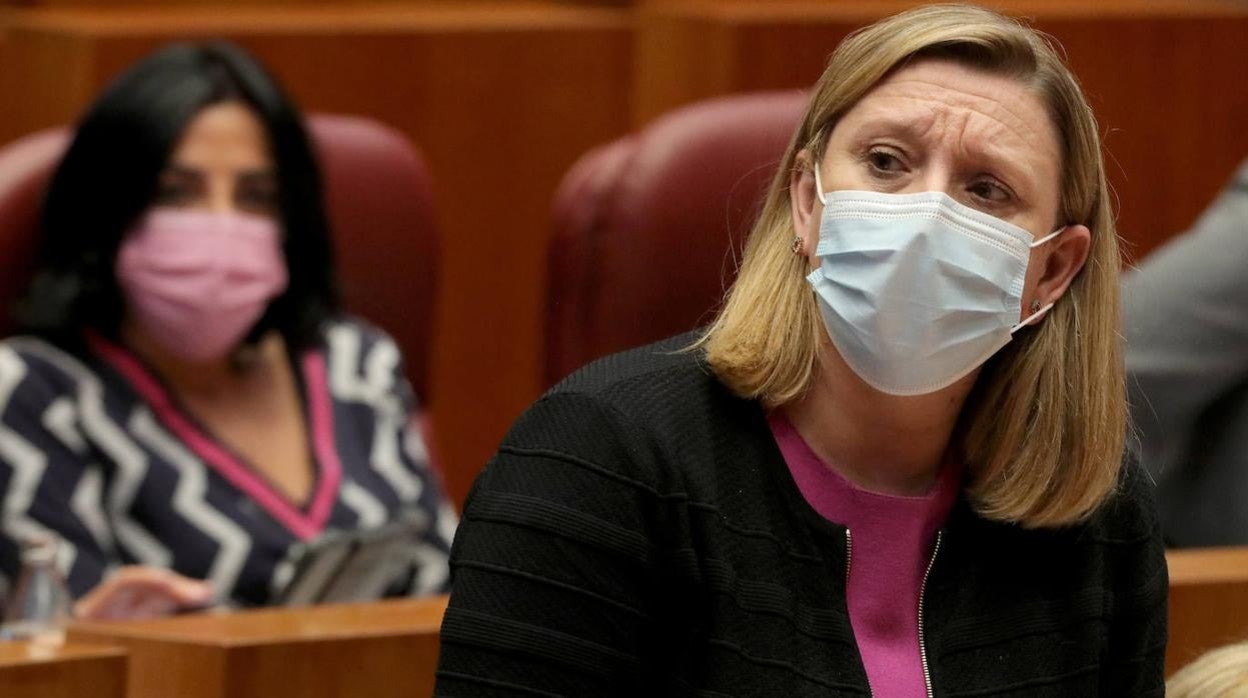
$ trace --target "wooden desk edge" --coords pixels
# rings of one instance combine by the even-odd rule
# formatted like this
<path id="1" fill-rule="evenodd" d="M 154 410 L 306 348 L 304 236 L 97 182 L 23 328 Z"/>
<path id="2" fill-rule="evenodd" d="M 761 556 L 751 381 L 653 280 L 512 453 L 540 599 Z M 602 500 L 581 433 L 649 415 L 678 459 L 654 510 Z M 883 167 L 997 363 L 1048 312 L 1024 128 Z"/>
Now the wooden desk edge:
<path id="1" fill-rule="evenodd" d="M 227 649 L 260 646 L 277 642 L 296 643 L 346 639 L 399 637 L 415 633 L 437 635 L 449 596 L 437 596 L 421 599 L 409 599 L 357 604 L 339 604 L 293 608 L 267 608 L 222 615 L 209 619 L 186 616 L 145 621 L 117 621 L 75 622 L 68 629 L 68 637 L 80 642 L 98 644 L 113 641 L 156 641 L 165 643 Z M 412 612 L 428 615 L 403 626 L 387 625 L 377 629 L 366 624 L 337 627 L 327 622 L 323 632 L 300 634 L 285 634 L 278 632 L 230 636 L 226 633 L 231 624 L 255 623 L 266 617 L 274 618 L 303 612 L 313 616 L 329 617 L 349 611 L 353 607 L 372 611 L 388 605 L 394 606 L 396 612 Z M 218 621 L 222 635 L 213 636 L 203 628 L 185 627 L 199 625 L 207 620 Z"/>
<path id="2" fill-rule="evenodd" d="M 1231 547 L 1167 550 L 1166 554 L 1171 588 L 1232 583 L 1243 583 L 1248 594 L 1248 546 Z"/>
<path id="3" fill-rule="evenodd" d="M 120 659 L 124 660 L 128 654 L 125 649 L 105 642 L 68 642 L 61 644 L 42 645 L 35 643 L 14 641 L 0 644 L 0 669 L 38 664 Z"/>

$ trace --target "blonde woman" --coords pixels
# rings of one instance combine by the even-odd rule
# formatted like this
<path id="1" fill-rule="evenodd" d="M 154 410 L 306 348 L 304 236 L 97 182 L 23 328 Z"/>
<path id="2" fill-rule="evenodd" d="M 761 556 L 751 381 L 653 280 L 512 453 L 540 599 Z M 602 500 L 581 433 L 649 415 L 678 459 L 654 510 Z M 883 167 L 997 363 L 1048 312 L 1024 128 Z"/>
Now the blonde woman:
<path id="1" fill-rule="evenodd" d="M 859 31 L 836 50 L 785 155 L 748 243 L 736 283 L 709 330 L 595 362 L 548 393 L 520 418 L 474 487 L 452 554 L 453 592 L 443 627 L 437 694 L 459 696 L 1162 695 L 1167 573 L 1149 486 L 1137 472 L 1121 468 L 1125 424 L 1122 359 L 1117 334 L 1119 256 L 1094 119 L 1073 77 L 1044 38 L 1011 19 L 977 7 L 935 6 L 906 12 Z"/>
<path id="2" fill-rule="evenodd" d="M 1248 698 L 1248 641 L 1243 641 L 1209 651 L 1171 676 L 1166 686 L 1166 695 L 1170 698 Z"/>

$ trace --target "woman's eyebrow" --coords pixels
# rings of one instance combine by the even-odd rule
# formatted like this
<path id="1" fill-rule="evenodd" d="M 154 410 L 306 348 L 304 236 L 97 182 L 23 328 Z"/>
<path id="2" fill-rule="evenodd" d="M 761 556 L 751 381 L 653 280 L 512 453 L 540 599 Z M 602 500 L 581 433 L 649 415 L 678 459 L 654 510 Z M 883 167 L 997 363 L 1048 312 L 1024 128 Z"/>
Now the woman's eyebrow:
<path id="1" fill-rule="evenodd" d="M 994 141 L 990 140 L 974 143 L 964 143 L 964 154 L 973 162 L 983 164 L 978 168 L 1001 178 L 1019 193 L 1032 191 L 1035 187 L 1035 179 L 1040 176 L 1030 164 L 1026 153 Z"/>
<path id="2" fill-rule="evenodd" d="M 253 182 L 270 183 L 275 183 L 277 178 L 275 168 L 259 168 L 241 171 L 238 175 L 239 179 Z"/>
<path id="3" fill-rule="evenodd" d="M 1028 168 L 1024 163 L 1027 153 L 999 142 L 995 139 L 979 139 L 974 142 L 964 141 L 962 147 L 964 156 L 979 163 L 981 169 L 1001 177 L 1013 187 L 1032 189 Z M 850 141 L 860 147 L 872 138 L 885 137 L 897 138 L 907 143 L 919 143 L 930 125 L 922 119 L 904 118 L 882 111 L 853 126 L 850 135 Z"/>
<path id="4" fill-rule="evenodd" d="M 894 115 L 885 112 L 874 115 L 855 125 L 851 132 L 851 140 L 858 142 L 872 137 L 891 136 L 913 141 L 919 139 L 928 128 L 929 124 L 921 124 L 912 118 L 900 118 Z"/>
<path id="5" fill-rule="evenodd" d="M 197 179 L 203 177 L 203 173 L 200 169 L 174 163 L 166 167 L 161 173 L 161 177 L 173 177 L 187 179 Z"/>

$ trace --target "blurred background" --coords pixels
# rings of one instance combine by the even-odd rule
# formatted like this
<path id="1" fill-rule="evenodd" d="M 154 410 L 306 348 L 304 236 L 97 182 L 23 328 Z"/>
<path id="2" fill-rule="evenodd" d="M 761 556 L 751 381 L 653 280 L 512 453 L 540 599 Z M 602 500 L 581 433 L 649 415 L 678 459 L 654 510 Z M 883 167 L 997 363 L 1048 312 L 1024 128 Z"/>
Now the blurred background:
<path id="1" fill-rule="evenodd" d="M 115 74 L 158 46 L 180 39 L 224 38 L 237 42 L 267 64 L 306 112 L 361 115 L 390 125 L 406 136 L 426 159 L 432 179 L 439 258 L 424 402 L 431 415 L 434 455 L 457 505 L 515 417 L 556 378 L 547 367 L 548 265 L 553 203 L 561 180 L 582 154 L 649 125 L 666 112 L 709 98 L 744 92 L 810 86 L 839 40 L 859 26 L 917 3 L 894 1 L 649 0 L 598 2 L 283 0 L 0 0 L 0 145 L 49 127 L 72 125 L 83 108 Z M 1247 152 L 1248 1 L 1240 0 L 1022 0 L 982 3 L 1027 19 L 1061 43 L 1098 116 L 1129 255 L 1137 261 L 1170 236 L 1188 228 Z M 673 236 L 664 255 L 677 262 L 697 253 L 695 243 Z M 685 169 L 693 190 L 699 175 L 696 163 Z M 410 300 L 397 295 L 388 301 L 399 307 Z M 350 309 L 353 288 L 343 289 Z"/>

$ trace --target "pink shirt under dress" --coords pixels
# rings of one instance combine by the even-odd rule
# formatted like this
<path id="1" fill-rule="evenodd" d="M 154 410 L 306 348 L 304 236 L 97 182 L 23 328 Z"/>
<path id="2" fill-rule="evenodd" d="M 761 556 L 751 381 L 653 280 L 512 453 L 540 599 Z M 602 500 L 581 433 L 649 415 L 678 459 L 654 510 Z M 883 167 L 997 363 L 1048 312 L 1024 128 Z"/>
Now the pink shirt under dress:
<path id="1" fill-rule="evenodd" d="M 944 467 L 931 491 L 923 495 L 911 497 L 881 494 L 858 488 L 820 459 L 783 415 L 773 414 L 769 419 L 770 428 L 794 480 L 807 503 L 824 518 L 849 528 L 847 603 L 851 624 L 874 697 L 910 698 L 927 695 L 919 635 L 920 594 L 939 528 L 943 525 L 958 494 L 960 468 Z"/>

